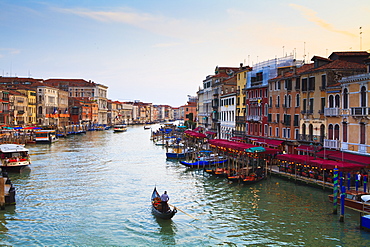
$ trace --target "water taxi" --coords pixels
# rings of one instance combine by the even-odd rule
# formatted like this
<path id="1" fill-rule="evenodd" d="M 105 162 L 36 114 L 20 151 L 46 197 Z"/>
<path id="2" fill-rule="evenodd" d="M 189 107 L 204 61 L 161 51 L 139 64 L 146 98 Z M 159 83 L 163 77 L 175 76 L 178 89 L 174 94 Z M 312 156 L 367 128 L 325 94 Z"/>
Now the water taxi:
<path id="1" fill-rule="evenodd" d="M 18 172 L 24 168 L 31 164 L 30 158 L 28 152 L 29 150 L 24 147 L 23 145 L 13 144 L 1 144 L 0 147 L 0 166 L 2 171 L 14 172 Z"/>
<path id="2" fill-rule="evenodd" d="M 123 132 L 127 131 L 127 126 L 123 124 L 119 124 L 121 125 L 114 125 L 113 127 L 113 131 L 116 132 Z"/>
<path id="3" fill-rule="evenodd" d="M 56 130 L 39 130 L 35 131 L 35 139 L 36 143 L 52 143 L 59 140 L 56 133 Z"/>

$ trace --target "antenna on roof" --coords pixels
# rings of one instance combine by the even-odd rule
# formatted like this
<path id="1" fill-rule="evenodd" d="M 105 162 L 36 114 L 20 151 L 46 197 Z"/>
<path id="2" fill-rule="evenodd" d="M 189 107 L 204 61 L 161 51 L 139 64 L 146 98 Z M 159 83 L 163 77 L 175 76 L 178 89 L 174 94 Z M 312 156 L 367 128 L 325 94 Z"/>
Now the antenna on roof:
<path id="1" fill-rule="evenodd" d="M 359 27 L 360 33 L 359 32 L 360 36 L 360 52 L 362 49 L 362 27 Z"/>

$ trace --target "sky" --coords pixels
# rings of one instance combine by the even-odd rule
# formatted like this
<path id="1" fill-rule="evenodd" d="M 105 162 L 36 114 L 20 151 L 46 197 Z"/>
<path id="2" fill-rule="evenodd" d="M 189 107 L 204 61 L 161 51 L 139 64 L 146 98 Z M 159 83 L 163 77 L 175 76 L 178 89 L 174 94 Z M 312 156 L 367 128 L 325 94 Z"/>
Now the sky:
<path id="1" fill-rule="evenodd" d="M 101 1 L 78 0 L 50 0 L 46 1 L 0 0 L 0 76 L 30 77 L 40 79 L 58 78 L 90 80 L 108 87 L 108 98 L 112 100 L 125 101 L 139 100 L 148 103 L 169 105 L 175 107 L 185 105 L 188 99 L 188 95 L 195 96 L 207 75 L 214 74 L 216 66 L 238 67 L 240 63 L 251 66 L 256 63 L 293 54 L 298 59 L 308 62 L 314 56 L 328 57 L 333 51 L 370 51 L 370 0 L 364 0 L 238 0 L 107 0 Z"/>

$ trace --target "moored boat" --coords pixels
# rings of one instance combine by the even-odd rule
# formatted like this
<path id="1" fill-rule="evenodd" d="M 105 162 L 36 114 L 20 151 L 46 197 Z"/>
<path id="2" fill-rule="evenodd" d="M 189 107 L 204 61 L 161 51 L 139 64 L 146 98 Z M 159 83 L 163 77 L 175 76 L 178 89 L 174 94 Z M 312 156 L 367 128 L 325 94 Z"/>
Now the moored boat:
<path id="1" fill-rule="evenodd" d="M 0 147 L 0 159 L 1 163 L 0 168 L 1 166 L 2 171 L 14 172 L 18 172 L 24 168 L 31 164 L 30 158 L 28 152 L 29 150 L 24 147 L 24 146 L 16 144 L 1 144 Z"/>
<path id="2" fill-rule="evenodd" d="M 52 143 L 59 140 L 58 138 L 55 130 L 36 130 L 35 133 L 35 139 L 36 143 Z"/>
<path id="3" fill-rule="evenodd" d="M 157 217 L 163 219 L 170 219 L 177 213 L 177 209 L 175 208 L 171 209 L 169 205 L 168 208 L 168 210 L 164 212 L 162 212 L 162 208 L 160 196 L 155 187 L 152 194 L 151 199 L 152 209 L 152 213 Z"/>
<path id="4" fill-rule="evenodd" d="M 246 177 L 241 180 L 242 183 L 248 185 L 254 184 L 259 182 L 265 179 L 267 177 L 263 176 L 257 176 L 253 174 L 251 175 Z"/>
<path id="5" fill-rule="evenodd" d="M 344 206 L 353 210 L 357 211 L 370 213 L 370 202 L 368 199 L 364 200 L 361 198 L 367 198 L 368 195 L 370 198 L 370 194 L 362 191 L 350 190 L 349 190 L 345 192 L 346 196 L 344 202 Z M 332 202 L 334 197 L 332 193 L 330 196 L 329 194 L 329 201 Z M 340 204 L 340 198 L 338 195 L 338 204 Z"/>
<path id="6" fill-rule="evenodd" d="M 195 168 L 209 166 L 215 165 L 222 164 L 227 162 L 227 159 L 222 159 L 224 160 L 200 160 L 193 162 L 180 161 L 181 164 L 186 166 L 188 167 Z"/>

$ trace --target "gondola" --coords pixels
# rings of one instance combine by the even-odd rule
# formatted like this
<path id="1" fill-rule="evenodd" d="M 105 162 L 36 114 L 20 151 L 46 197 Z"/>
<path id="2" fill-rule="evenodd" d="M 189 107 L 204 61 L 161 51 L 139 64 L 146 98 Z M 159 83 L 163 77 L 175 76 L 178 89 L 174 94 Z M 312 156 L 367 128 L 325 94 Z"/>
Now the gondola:
<path id="1" fill-rule="evenodd" d="M 257 183 L 265 179 L 267 177 L 263 176 L 258 176 L 260 177 L 254 176 L 248 176 L 244 178 L 241 182 L 244 184 L 249 185 Z"/>
<path id="2" fill-rule="evenodd" d="M 151 197 L 152 211 L 153 214 L 157 217 L 163 219 L 170 219 L 177 213 L 177 209 L 176 208 L 172 209 L 169 206 L 167 212 L 162 212 L 161 209 L 161 203 L 160 196 L 155 187 Z"/>

